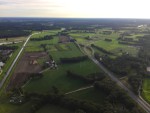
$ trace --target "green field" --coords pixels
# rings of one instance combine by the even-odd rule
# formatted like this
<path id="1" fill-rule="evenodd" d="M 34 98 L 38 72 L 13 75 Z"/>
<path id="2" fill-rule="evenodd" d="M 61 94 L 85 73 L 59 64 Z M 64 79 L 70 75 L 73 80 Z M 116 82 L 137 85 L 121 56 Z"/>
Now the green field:
<path id="1" fill-rule="evenodd" d="M 122 52 L 126 53 L 127 53 L 133 56 L 137 56 L 139 49 L 138 47 L 125 45 L 123 44 L 119 44 L 117 38 L 118 40 L 118 38 L 120 34 L 119 32 L 115 32 L 109 28 L 103 29 L 97 29 L 95 33 L 79 33 L 81 32 L 74 33 L 70 33 L 70 37 L 71 36 L 76 39 L 78 43 L 85 45 L 95 44 L 95 45 L 105 49 L 106 50 L 111 52 L 115 54 L 116 55 L 122 55 L 122 53 Z M 133 38 L 135 41 L 138 40 L 137 36 L 142 36 L 145 34 L 133 34 L 130 36 L 127 37 L 129 38 Z M 105 34 L 103 32 L 105 31 L 110 31 L 113 33 L 109 34 Z M 103 53 L 99 51 L 94 48 L 93 48 L 95 51 L 103 55 Z M 105 38 L 112 39 L 112 41 L 110 42 L 104 40 L 107 39 Z M 87 40 L 86 38 L 87 36 L 91 37 L 90 40 Z M 123 51 L 121 52 L 119 51 Z"/>
<path id="2" fill-rule="evenodd" d="M 67 75 L 66 72 L 68 70 L 70 70 L 75 73 L 80 74 L 84 76 L 100 71 L 98 67 L 90 60 L 87 60 L 79 63 L 69 64 L 58 65 L 58 69 L 56 70 L 50 70 L 46 72 L 42 73 L 44 74 L 43 78 L 42 78 L 38 80 L 32 80 L 29 84 L 24 87 L 24 90 L 30 92 L 40 92 L 47 93 L 45 92 L 50 91 L 52 86 L 55 86 L 61 90 L 61 92 L 65 93 L 70 91 L 75 90 L 86 85 L 83 81 L 77 79 L 73 79 L 66 76 Z"/>
<path id="3" fill-rule="evenodd" d="M 89 101 L 99 104 L 103 104 L 106 99 L 106 94 L 97 90 L 93 88 L 89 88 L 91 89 L 88 89 L 78 92 L 73 93 L 68 95 L 68 96 L 76 98 L 82 100 Z"/>
<path id="4" fill-rule="evenodd" d="M 25 51 L 29 52 L 38 51 L 43 51 L 43 47 L 42 49 L 41 44 L 45 44 L 50 45 L 57 44 L 58 42 L 58 37 L 57 36 L 53 36 L 53 39 L 49 40 L 37 41 L 29 41 L 25 49 Z M 45 31 L 35 35 L 30 38 L 41 38 L 46 35 L 56 35 L 58 32 L 58 30 L 53 30 L 49 31 Z"/>
<path id="5" fill-rule="evenodd" d="M 35 113 L 74 113 L 74 112 L 64 108 L 57 106 L 51 105 L 47 105 L 45 106 Z"/>
<path id="6" fill-rule="evenodd" d="M 12 42 L 25 41 L 26 39 L 26 37 L 12 37 L 14 38 L 10 37 L 12 38 L 7 38 L 7 41 L 6 38 L 0 39 L 0 43 L 7 42 Z"/>
<path id="7" fill-rule="evenodd" d="M 129 53 L 129 54 L 133 56 L 137 56 L 139 49 L 139 48 L 132 46 L 125 45 L 117 43 L 119 42 L 115 40 L 111 41 L 113 42 L 109 42 L 101 40 L 99 42 L 98 40 L 95 44 L 95 45 L 105 49 L 106 50 L 111 52 L 117 55 L 119 55 L 123 52 Z"/>
<path id="8" fill-rule="evenodd" d="M 68 58 L 72 57 L 83 56 L 83 54 L 79 49 L 74 43 L 69 43 L 65 44 L 60 44 L 56 46 L 59 46 L 59 48 L 57 48 L 57 51 L 51 51 L 50 50 L 49 55 L 50 53 L 56 62 L 60 62 L 59 59 L 62 58 Z"/>
<path id="9" fill-rule="evenodd" d="M 146 78 L 143 83 L 143 88 L 142 95 L 146 101 L 150 103 L 150 78 Z"/>
<path id="10" fill-rule="evenodd" d="M 58 41 L 58 37 L 54 37 L 54 38 L 50 40 L 38 41 L 29 41 L 25 50 L 30 52 L 31 51 L 43 51 L 43 47 L 42 49 L 41 44 L 51 44 L 49 45 L 56 44 Z"/>
<path id="11" fill-rule="evenodd" d="M 99 72 L 100 70 L 97 65 L 93 63 L 90 59 L 80 62 L 68 64 L 63 64 L 60 62 L 60 58 L 68 58 L 82 56 L 84 55 L 77 46 L 76 44 L 72 43 L 64 43 L 66 44 L 57 43 L 53 44 L 52 45 L 51 40 L 50 41 L 51 44 L 48 44 L 46 47 L 49 53 L 53 58 L 58 65 L 58 69 L 54 70 L 49 70 L 43 73 L 44 77 L 38 80 L 33 80 L 28 84 L 24 87 L 24 90 L 28 92 L 38 92 L 45 93 L 49 91 L 51 91 L 52 86 L 56 86 L 61 92 L 65 93 L 69 91 L 75 90 L 86 85 L 86 84 L 83 83 L 83 81 L 77 79 L 77 80 L 70 78 L 69 79 L 66 75 L 66 71 L 69 70 L 75 73 L 80 74 L 84 76 L 94 73 Z M 37 43 L 33 45 L 39 45 L 44 42 L 40 41 Z M 43 62 L 43 60 L 42 59 L 37 62 Z M 34 42 L 29 41 L 31 42 L 29 44 Z"/>

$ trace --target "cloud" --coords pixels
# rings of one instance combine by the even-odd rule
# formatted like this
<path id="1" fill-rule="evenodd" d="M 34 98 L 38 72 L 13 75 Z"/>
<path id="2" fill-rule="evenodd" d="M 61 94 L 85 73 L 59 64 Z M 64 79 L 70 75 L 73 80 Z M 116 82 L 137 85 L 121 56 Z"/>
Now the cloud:
<path id="1" fill-rule="evenodd" d="M 4 1 L 0 1 L 0 5 L 7 5 L 14 4 L 14 2 Z"/>
<path id="2" fill-rule="evenodd" d="M 146 18 L 150 17 L 148 14 L 149 14 L 150 7 L 149 6 L 149 0 L 102 0 L 0 0 L 0 16 L 30 16 L 35 17 L 33 16 L 57 17 L 94 17 L 92 18 L 99 17 L 109 17 L 111 18 L 115 17 L 119 18 L 119 17 L 123 18 L 124 17 L 128 18 L 132 17 L 136 18 L 137 17 L 144 17 L 142 18 L 148 17 Z"/>

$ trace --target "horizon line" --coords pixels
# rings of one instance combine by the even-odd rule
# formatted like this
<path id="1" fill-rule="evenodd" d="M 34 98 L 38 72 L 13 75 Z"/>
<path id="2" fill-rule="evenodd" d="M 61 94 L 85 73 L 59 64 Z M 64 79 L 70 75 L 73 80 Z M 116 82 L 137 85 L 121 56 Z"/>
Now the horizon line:
<path id="1" fill-rule="evenodd" d="M 150 20 L 150 18 L 135 18 L 123 17 L 125 18 L 119 17 L 31 17 L 25 16 L 27 17 L 23 17 L 19 16 L 21 17 L 17 16 L 19 17 L 0 17 L 1 18 L 36 18 L 41 19 L 39 18 L 44 19 L 139 19 Z"/>

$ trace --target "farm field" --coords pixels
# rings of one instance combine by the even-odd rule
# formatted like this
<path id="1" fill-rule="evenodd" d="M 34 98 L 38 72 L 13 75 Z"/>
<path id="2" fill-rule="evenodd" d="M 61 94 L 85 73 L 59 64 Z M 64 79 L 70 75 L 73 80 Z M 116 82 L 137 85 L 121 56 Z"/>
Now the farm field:
<path id="1" fill-rule="evenodd" d="M 108 20 L 104 20 L 100 21 L 96 19 L 92 20 L 93 19 L 76 19 L 57 19 L 48 20 L 50 19 L 39 19 L 31 21 L 27 20 L 19 23 L 11 29 L 18 28 L 24 31 L 30 29 L 31 36 L 26 45 L 26 43 L 22 46 L 26 39 L 26 37 L 19 37 L 4 39 L 0 39 L 0 42 L 15 41 L 22 41 L 21 43 L 13 44 L 19 47 L 12 55 L 10 59 L 7 61 L 0 79 L 4 76 L 19 51 L 20 47 L 22 47 L 22 52 L 6 80 L 0 92 L 0 113 L 74 113 L 98 113 L 110 112 L 119 113 L 144 113 L 142 107 L 147 110 L 147 108 L 142 106 L 142 102 L 134 99 L 134 93 L 136 96 L 139 86 L 139 81 L 143 80 L 143 89 L 141 95 L 144 99 L 150 103 L 150 87 L 149 89 L 150 81 L 149 77 L 144 80 L 145 68 L 150 62 L 145 60 L 145 58 L 149 58 L 144 50 L 145 50 L 146 41 L 149 37 L 149 24 L 143 24 L 144 28 L 138 28 L 138 24 L 142 24 L 143 20 L 139 23 L 130 22 L 123 20 L 117 20 L 113 23 L 113 19 L 107 23 Z M 117 78 L 133 93 L 133 98 L 129 90 L 127 93 L 121 83 L 117 83 Z M 10 48 L 1 46 L 6 50 Z M 16 35 L 21 33 L 15 31 Z M 6 59 L 2 59 L 4 63 Z M 108 77 L 107 74 L 112 77 Z"/>
<path id="2" fill-rule="evenodd" d="M 26 37 L 15 37 L 11 38 L 7 38 L 7 41 L 6 38 L 2 39 L 0 39 L 0 43 L 7 42 L 14 42 L 25 41 L 26 39 Z"/>
<path id="3" fill-rule="evenodd" d="M 43 58 L 48 60 L 49 59 L 47 54 L 44 52 L 36 52 L 32 53 L 34 52 L 31 53 L 27 52 L 29 53 L 24 53 L 24 54 L 18 63 L 16 67 L 10 80 L 10 82 L 7 88 L 8 89 L 12 88 L 13 87 L 17 87 L 21 86 L 30 75 L 30 74 L 35 73 L 37 73 L 41 71 L 42 69 L 42 64 L 41 66 L 39 62 L 38 64 L 38 59 L 43 59 Z"/>
<path id="4" fill-rule="evenodd" d="M 41 44 L 45 44 L 50 45 L 57 44 L 59 39 L 57 36 L 53 36 L 53 39 L 49 40 L 37 41 L 29 41 L 25 49 L 25 51 L 32 52 L 39 51 L 43 51 L 43 47 L 42 49 Z M 47 35 L 55 35 L 59 32 L 57 30 L 55 31 L 45 31 L 33 36 L 31 39 L 34 38 L 41 38 Z"/>
<path id="5" fill-rule="evenodd" d="M 106 94 L 102 92 L 95 90 L 97 89 L 91 88 L 89 89 L 88 89 L 78 92 L 73 93 L 68 95 L 68 96 L 76 98 L 82 100 L 89 101 L 99 104 L 103 104 L 104 103 L 106 98 Z"/>
<path id="6" fill-rule="evenodd" d="M 24 87 L 24 90 L 28 92 L 43 92 L 45 93 L 50 90 L 52 86 L 56 86 L 61 91 L 64 93 L 66 93 L 70 91 L 75 90 L 81 87 L 86 86 L 86 85 L 83 81 L 76 79 L 74 79 L 67 77 L 67 75 L 66 71 L 69 70 L 70 70 L 75 73 L 80 74 L 84 76 L 95 73 L 100 71 L 98 67 L 94 64 L 93 63 L 91 60 L 87 60 L 79 63 L 72 64 L 68 64 L 58 65 L 58 69 L 56 70 L 49 70 L 43 73 L 44 77 L 38 80 L 34 80 L 32 81 Z M 88 68 L 87 66 L 88 64 Z"/>
<path id="7" fill-rule="evenodd" d="M 107 28 L 105 29 L 99 29 L 94 32 L 96 33 L 79 33 L 81 32 L 74 33 L 70 33 L 69 35 L 76 39 L 78 43 L 82 44 L 87 46 L 88 45 L 94 44 L 95 45 L 113 53 L 118 56 L 122 55 L 122 53 L 127 53 L 133 56 L 137 56 L 139 49 L 139 47 L 126 45 L 124 44 L 120 44 L 118 43 L 118 39 L 120 34 L 119 32 L 115 32 L 109 28 L 107 30 Z M 129 36 L 126 37 L 131 38 L 132 38 L 137 41 L 139 36 L 140 37 L 144 35 L 145 34 L 133 34 Z M 105 33 L 102 33 L 106 31 L 110 31 L 112 33 L 110 34 L 103 34 Z M 98 50 L 97 50 L 94 48 L 93 48 L 95 51 L 103 55 L 103 53 Z M 105 39 L 109 39 L 113 40 L 109 42 L 107 41 L 105 41 Z M 90 37 L 88 40 L 87 37 Z"/>
<path id="8" fill-rule="evenodd" d="M 65 44 L 61 44 L 55 45 L 53 46 L 58 50 L 56 51 L 51 51 L 50 49 L 49 54 L 51 54 L 54 59 L 56 62 L 60 62 L 59 59 L 62 58 L 68 58 L 80 56 L 83 56 L 83 54 L 79 49 L 74 43 L 69 43 Z"/>
<path id="9" fill-rule="evenodd" d="M 116 41 L 109 42 L 103 41 L 98 41 L 94 44 L 97 46 L 104 48 L 104 49 L 113 53 L 117 55 L 119 55 L 123 52 L 126 52 L 133 56 L 137 56 L 137 54 L 139 50 L 139 48 L 137 47 L 124 45 L 122 44 L 118 44 L 118 42 Z"/>

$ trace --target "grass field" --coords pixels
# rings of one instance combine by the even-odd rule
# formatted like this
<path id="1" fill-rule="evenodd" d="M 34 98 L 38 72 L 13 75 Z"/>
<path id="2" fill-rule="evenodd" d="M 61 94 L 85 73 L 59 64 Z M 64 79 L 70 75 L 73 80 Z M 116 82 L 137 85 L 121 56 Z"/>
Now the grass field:
<path id="1" fill-rule="evenodd" d="M 28 113 L 29 112 L 29 108 L 31 108 L 32 104 L 32 102 L 28 102 L 24 104 L 20 105 L 17 105 L 9 103 L 9 100 L 8 99 L 0 98 L 1 99 L 0 104 L 0 112 L 3 113 Z"/>
<path id="2" fill-rule="evenodd" d="M 143 90 L 142 95 L 146 101 L 150 103 L 150 78 L 146 78 L 143 83 Z"/>
<path id="3" fill-rule="evenodd" d="M 49 55 L 50 53 L 56 62 L 60 62 L 60 60 L 58 59 L 63 58 L 68 58 L 72 57 L 83 56 L 83 54 L 79 49 L 74 43 L 68 43 L 64 44 L 60 44 L 58 46 L 60 47 L 60 51 L 58 48 L 57 51 L 51 51 L 50 50 Z"/>
<path id="4" fill-rule="evenodd" d="M 38 80 L 32 80 L 29 84 L 24 87 L 24 90 L 30 92 L 41 92 L 45 93 L 49 91 L 50 91 L 52 86 L 56 86 L 61 92 L 65 93 L 70 91 L 75 90 L 81 87 L 86 86 L 86 84 L 82 81 L 77 79 L 73 79 L 66 76 L 67 75 L 66 71 L 69 70 L 70 70 L 75 73 L 80 74 L 84 76 L 100 71 L 98 67 L 90 60 L 88 60 L 78 63 L 68 64 L 58 65 L 58 69 L 56 70 L 50 70 L 43 73 L 44 77 Z"/>
<path id="5" fill-rule="evenodd" d="M 42 49 L 41 44 L 50 44 L 48 45 L 56 44 L 58 41 L 58 37 L 54 37 L 54 38 L 50 40 L 36 41 L 29 41 L 26 48 L 26 51 L 30 51 L 28 52 L 33 51 L 43 51 L 43 47 Z"/>
<path id="6" fill-rule="evenodd" d="M 43 51 L 43 47 L 42 49 L 41 44 L 46 44 L 51 45 L 59 43 L 58 42 L 58 37 L 56 36 L 54 36 L 53 39 L 49 40 L 37 41 L 29 41 L 25 49 L 25 51 L 31 52 L 36 51 Z M 45 31 L 31 37 L 32 38 L 40 38 L 46 35 L 55 35 L 60 31 L 58 30 L 51 30 L 49 31 Z"/>
<path id="7" fill-rule="evenodd" d="M 64 108 L 57 106 L 51 105 L 47 105 L 45 106 L 35 113 L 74 113 L 74 112 Z"/>
<path id="8" fill-rule="evenodd" d="M 7 41 L 6 38 L 0 39 L 0 43 L 7 42 L 12 42 L 25 41 L 26 39 L 26 37 L 16 37 L 12 38 L 7 38 Z"/>
<path id="9" fill-rule="evenodd" d="M 115 40 L 111 41 L 113 42 L 109 42 L 102 40 L 98 41 L 95 43 L 95 45 L 105 49 L 106 50 L 111 52 L 117 55 L 119 55 L 123 52 L 126 52 L 133 56 L 137 56 L 139 49 L 139 48 L 132 46 L 125 45 L 117 43 L 119 42 Z"/>
<path id="10" fill-rule="evenodd" d="M 106 94 L 97 90 L 93 88 L 89 89 L 87 89 L 82 91 L 73 93 L 69 95 L 68 96 L 76 98 L 82 100 L 89 101 L 99 104 L 103 104 L 106 99 Z"/>
<path id="11" fill-rule="evenodd" d="M 70 91 L 75 90 L 86 85 L 83 81 L 76 79 L 78 80 L 75 80 L 66 76 L 66 71 L 69 70 L 70 70 L 75 73 L 80 74 L 84 76 L 100 71 L 98 67 L 89 59 L 86 60 L 81 62 L 68 64 L 61 64 L 60 59 L 61 58 L 68 58 L 72 57 L 83 56 L 83 54 L 77 46 L 73 43 L 64 43 L 66 44 L 58 43 L 55 38 L 55 40 L 54 44 L 52 40 L 46 41 L 40 41 L 36 42 L 36 41 L 31 42 L 31 41 L 29 42 L 28 47 L 32 46 L 34 47 L 35 45 L 35 49 L 30 48 L 32 51 L 37 51 L 35 50 L 41 43 L 46 44 L 44 43 L 48 44 L 46 47 L 50 55 L 52 55 L 53 58 L 58 65 L 58 69 L 54 70 L 49 70 L 43 73 L 44 74 L 43 78 L 42 78 L 38 80 L 33 80 L 28 84 L 24 87 L 24 90 L 28 92 L 37 92 L 45 93 L 51 91 L 52 86 L 57 86 L 60 91 L 64 93 Z M 43 59 L 42 59 L 38 61 L 39 63 L 43 62 Z M 42 49 L 41 51 L 43 51 Z"/>
<path id="12" fill-rule="evenodd" d="M 32 36 L 32 38 L 40 38 L 46 35 L 55 35 L 61 30 L 46 30 L 44 31 L 43 31 L 39 34 L 35 34 L 37 35 Z"/>

